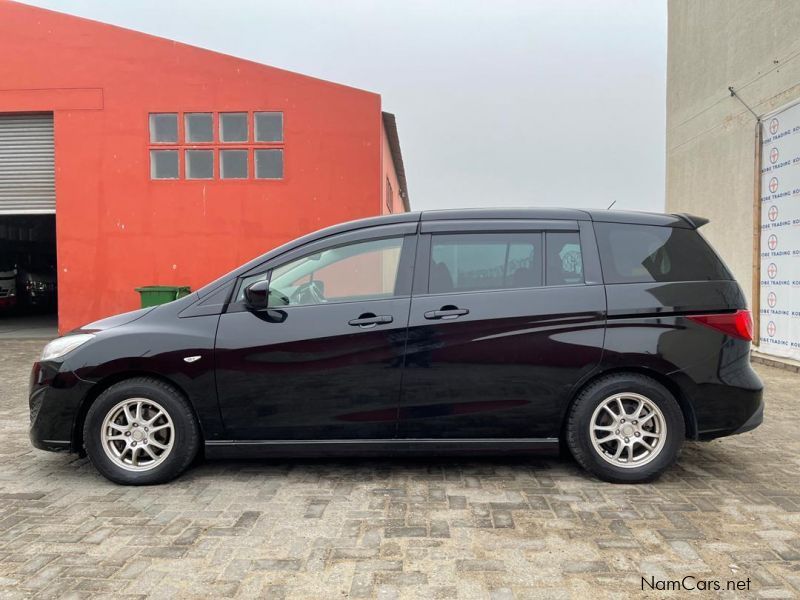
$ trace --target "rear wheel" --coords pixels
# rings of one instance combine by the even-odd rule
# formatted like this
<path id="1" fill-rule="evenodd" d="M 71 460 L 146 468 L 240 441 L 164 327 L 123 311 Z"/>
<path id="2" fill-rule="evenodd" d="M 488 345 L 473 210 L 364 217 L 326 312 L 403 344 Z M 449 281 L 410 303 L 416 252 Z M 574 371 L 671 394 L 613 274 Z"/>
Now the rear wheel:
<path id="1" fill-rule="evenodd" d="M 679 405 L 670 392 L 656 381 L 643 375 L 622 373 L 605 377 L 591 384 L 580 393 L 569 414 L 566 430 L 567 444 L 576 461 L 587 470 L 602 479 L 610 482 L 631 483 L 645 482 L 655 479 L 676 460 L 685 437 L 684 418 Z"/>
<path id="2" fill-rule="evenodd" d="M 186 469 L 196 454 L 199 446 L 199 429 L 188 403 L 178 390 L 160 380 L 142 377 L 126 380 L 113 385 L 103 392 L 90 407 L 84 425 L 84 440 L 87 454 L 100 473 L 114 482 L 129 485 L 142 485 L 164 483 L 176 477 Z"/>

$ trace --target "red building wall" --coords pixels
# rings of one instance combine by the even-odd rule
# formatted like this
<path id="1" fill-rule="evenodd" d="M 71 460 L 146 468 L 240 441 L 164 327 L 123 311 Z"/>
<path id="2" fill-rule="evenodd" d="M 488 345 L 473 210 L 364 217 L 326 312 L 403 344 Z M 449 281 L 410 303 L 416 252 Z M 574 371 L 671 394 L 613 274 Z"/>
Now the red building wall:
<path id="1" fill-rule="evenodd" d="M 62 332 L 105 315 L 136 308 L 139 300 L 133 288 L 151 284 L 200 286 L 245 261 L 299 235 L 334 223 L 383 213 L 385 178 L 394 176 L 391 161 L 385 157 L 380 95 L 351 88 L 120 28 L 0 0 L 0 113 L 44 111 L 54 112 L 59 305 L 59 328 Z M 225 112 L 282 111 L 284 115 L 284 177 L 281 181 L 253 179 L 251 163 L 250 180 L 150 180 L 148 115 L 152 112 Z"/>

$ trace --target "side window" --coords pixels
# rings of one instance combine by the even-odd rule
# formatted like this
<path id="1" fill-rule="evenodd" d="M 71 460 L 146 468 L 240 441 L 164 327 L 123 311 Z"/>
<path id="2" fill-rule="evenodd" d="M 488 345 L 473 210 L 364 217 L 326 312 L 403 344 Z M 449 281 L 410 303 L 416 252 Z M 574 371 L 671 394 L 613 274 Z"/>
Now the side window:
<path id="1" fill-rule="evenodd" d="M 720 280 L 728 280 L 732 278 L 727 269 L 711 248 L 696 230 L 658 226 L 609 223 L 595 223 L 595 227 L 605 283 L 633 283 Z"/>
<path id="2" fill-rule="evenodd" d="M 373 240 L 333 247 L 311 255 L 305 256 L 273 269 L 270 279 L 270 306 L 277 307 L 293 306 L 387 298 L 394 296 L 403 241 L 402 237 Z M 266 277 L 266 273 L 252 276 L 243 280 L 237 299 L 242 301 L 245 286 Z"/>
<path id="3" fill-rule="evenodd" d="M 579 234 L 575 232 L 547 232 L 546 237 L 546 254 L 547 258 L 546 273 L 546 279 L 547 285 L 569 285 L 580 284 L 584 282 L 583 267 Z"/>
<path id="4" fill-rule="evenodd" d="M 429 289 L 430 294 L 463 291 L 533 287 L 542 285 L 542 235 L 538 233 L 481 233 L 477 234 L 434 234 L 432 238 Z"/>

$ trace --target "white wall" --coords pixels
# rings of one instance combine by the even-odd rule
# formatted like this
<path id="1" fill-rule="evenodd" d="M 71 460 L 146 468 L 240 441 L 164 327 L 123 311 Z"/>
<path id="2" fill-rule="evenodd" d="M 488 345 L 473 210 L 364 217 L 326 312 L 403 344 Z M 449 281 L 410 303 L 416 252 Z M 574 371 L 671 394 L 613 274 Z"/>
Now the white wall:
<path id="1" fill-rule="evenodd" d="M 701 230 L 722 255 L 750 299 L 752 290 L 754 221 L 753 208 L 756 181 L 755 168 L 755 142 L 756 120 L 738 100 L 730 96 L 727 86 L 732 86 L 742 98 L 759 116 L 800 97 L 800 0 L 669 0 L 668 8 L 666 212 L 688 212 L 709 218 L 712 222 Z"/>

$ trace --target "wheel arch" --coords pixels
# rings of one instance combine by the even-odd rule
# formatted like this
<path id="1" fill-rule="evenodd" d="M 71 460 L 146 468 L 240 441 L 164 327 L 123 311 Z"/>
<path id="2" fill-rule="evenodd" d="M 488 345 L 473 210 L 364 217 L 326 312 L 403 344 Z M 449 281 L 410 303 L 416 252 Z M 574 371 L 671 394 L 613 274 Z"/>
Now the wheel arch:
<path id="1" fill-rule="evenodd" d="M 573 391 L 562 417 L 559 435 L 560 440 L 565 440 L 568 417 L 576 400 L 584 390 L 598 380 L 611 375 L 631 373 L 645 376 L 659 383 L 671 393 L 678 403 L 684 418 L 685 432 L 686 439 L 697 439 L 697 426 L 695 414 L 692 405 L 678 384 L 669 377 L 656 370 L 639 366 L 619 366 L 594 373 L 576 387 Z"/>
<path id="2" fill-rule="evenodd" d="M 131 370 L 112 374 L 98 381 L 89 391 L 82 400 L 73 425 L 72 436 L 72 449 L 82 455 L 85 453 L 83 435 L 84 424 L 90 408 L 97 398 L 110 387 L 120 382 L 137 378 L 149 378 L 158 380 L 172 387 L 183 396 L 187 403 L 197 424 L 200 435 L 200 448 L 202 453 L 204 435 L 203 428 L 195 407 L 185 389 L 173 380 L 159 373 L 143 370 Z"/>

